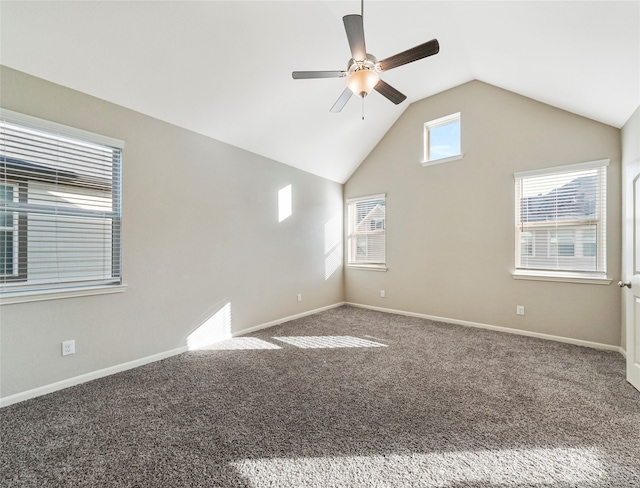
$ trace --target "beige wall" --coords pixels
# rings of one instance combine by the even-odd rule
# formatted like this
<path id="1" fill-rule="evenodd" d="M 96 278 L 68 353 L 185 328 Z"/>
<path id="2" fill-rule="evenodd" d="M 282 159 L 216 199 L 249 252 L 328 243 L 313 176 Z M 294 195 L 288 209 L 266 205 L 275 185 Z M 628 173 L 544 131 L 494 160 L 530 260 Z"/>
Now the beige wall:
<path id="1" fill-rule="evenodd" d="M 186 346 L 187 336 L 228 302 L 234 332 L 346 300 L 361 304 L 531 331 L 614 345 L 620 344 L 620 291 L 614 286 L 522 281 L 513 281 L 513 172 L 605 158 L 611 159 L 608 175 L 608 275 L 617 282 L 620 272 L 620 131 L 477 81 L 412 104 L 344 186 L 335 183 L 123 108 L 3 67 L 1 101 L 4 108 L 124 140 L 123 186 L 124 282 L 128 287 L 126 293 L 2 306 L 0 313 L 0 398 Z M 344 275 L 341 267 L 325 280 L 329 249 L 325 248 L 327 224 L 342 217 L 344 198 L 387 192 L 387 272 L 347 270 Z M 458 111 L 462 112 L 463 149 L 465 156 L 461 161 L 421 168 L 423 122 Z M 293 188 L 293 216 L 278 224 L 277 191 L 290 183 Z M 60 341 L 76 339 L 77 354 L 62 358 Z M 635 148 L 631 125 L 623 130 L 625 147 Z M 515 316 L 515 305 L 525 305 L 526 316 Z M 295 294 L 302 293 L 304 300 L 298 304 Z"/>
<path id="2" fill-rule="evenodd" d="M 513 280 L 511 273 L 514 267 L 514 172 L 609 158 L 607 198 L 608 252 L 607 264 L 608 276 L 617 282 L 620 274 L 620 130 L 555 108 L 478 81 L 474 81 L 412 104 L 345 184 L 345 198 L 386 193 L 387 258 L 388 272 L 379 272 L 349 269 L 345 271 L 346 301 L 360 304 L 553 335 L 617 346 L 620 342 L 620 292 L 615 283 L 602 285 Z M 421 166 L 424 122 L 461 111 L 463 159 L 425 168 Z M 525 316 L 516 316 L 516 304 L 525 306 Z M 380 289 L 386 290 L 386 298 L 380 298 Z"/>
<path id="3" fill-rule="evenodd" d="M 123 270 L 126 293 L 2 306 L 0 313 L 0 397 L 6 397 L 49 384 L 185 346 L 187 336 L 226 303 L 230 303 L 233 332 L 343 301 L 344 296 L 342 266 L 325 280 L 325 224 L 342 215 L 344 189 L 341 185 L 117 106 L 6 68 L 1 69 L 1 107 L 126 141 L 123 156 Z M 293 216 L 278 224 L 277 191 L 291 183 L 293 196 Z M 61 358 L 61 341 L 75 338 L 77 354 Z M 303 293 L 303 302 L 297 303 L 296 294 Z"/>

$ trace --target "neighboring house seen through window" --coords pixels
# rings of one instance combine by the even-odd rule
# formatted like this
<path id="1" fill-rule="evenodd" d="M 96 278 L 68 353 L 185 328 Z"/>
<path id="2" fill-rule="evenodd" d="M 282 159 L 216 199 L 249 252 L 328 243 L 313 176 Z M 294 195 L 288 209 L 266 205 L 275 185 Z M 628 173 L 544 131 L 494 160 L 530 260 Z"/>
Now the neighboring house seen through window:
<path id="1" fill-rule="evenodd" d="M 121 217 L 120 200 L 121 142 L 8 111 L 2 110 L 0 121 L 0 291 L 4 293 L 27 291 L 48 291 L 90 286 L 121 284 Z"/>
<path id="2" fill-rule="evenodd" d="M 381 268 L 385 266 L 385 221 L 386 199 L 384 194 L 347 200 L 348 214 L 348 265 Z"/>
<path id="3" fill-rule="evenodd" d="M 606 170 L 609 160 L 605 160 L 515 174 L 516 220 L 515 236 L 516 248 L 516 275 L 520 272 L 551 276 L 564 274 L 585 275 L 604 278 L 606 274 Z"/>
<path id="4" fill-rule="evenodd" d="M 19 255 L 18 232 L 18 220 L 16 212 L 0 212 L 0 279 L 6 280 L 18 275 L 18 264 L 17 260 Z M 9 203 L 13 203 L 18 201 L 18 185 L 5 179 L 0 186 L 0 204 L 4 206 Z"/>

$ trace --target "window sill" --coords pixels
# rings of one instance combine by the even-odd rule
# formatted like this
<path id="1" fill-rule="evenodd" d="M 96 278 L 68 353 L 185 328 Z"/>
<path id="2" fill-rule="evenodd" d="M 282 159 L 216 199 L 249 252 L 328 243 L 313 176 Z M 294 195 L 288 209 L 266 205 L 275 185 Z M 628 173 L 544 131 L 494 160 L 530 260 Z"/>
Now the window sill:
<path id="1" fill-rule="evenodd" d="M 120 293 L 124 293 L 128 285 L 108 285 L 104 286 L 82 287 L 63 289 L 14 292 L 7 292 L 0 294 L 0 305 L 6 305 L 31 302 L 69 298 L 87 296 Z"/>
<path id="2" fill-rule="evenodd" d="M 421 166 L 426 167 L 436 165 L 438 164 L 450 162 L 462 159 L 464 156 L 463 152 L 461 154 L 445 158 L 443 158 L 435 160 L 425 161 L 421 161 Z"/>
<path id="3" fill-rule="evenodd" d="M 386 265 L 369 265 L 361 264 L 363 265 L 355 264 L 347 264 L 346 268 L 349 269 L 354 269 L 372 271 L 379 271 L 386 272 L 388 268 L 387 267 Z"/>
<path id="4" fill-rule="evenodd" d="M 570 273 L 561 273 L 529 271 L 514 271 L 512 274 L 513 279 L 520 280 L 547 281 L 554 282 L 577 283 L 588 284 L 609 285 L 613 281 L 605 276 L 592 274 Z"/>

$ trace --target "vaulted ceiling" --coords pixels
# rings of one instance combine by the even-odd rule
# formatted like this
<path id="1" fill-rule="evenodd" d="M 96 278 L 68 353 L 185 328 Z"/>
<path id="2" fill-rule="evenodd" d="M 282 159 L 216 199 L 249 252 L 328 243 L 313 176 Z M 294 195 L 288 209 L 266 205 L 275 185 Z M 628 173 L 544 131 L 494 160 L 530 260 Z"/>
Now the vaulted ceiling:
<path id="1" fill-rule="evenodd" d="M 250 1 L 0 2 L 1 64 L 115 103 L 338 182 L 344 182 L 412 102 L 474 79 L 480 80 L 619 128 L 640 104 L 640 1 L 445 1 L 365 1 L 364 26 L 368 51 L 381 59 L 437 37 L 440 43 L 440 54 L 383 73 L 383 79 L 409 97 L 397 107 L 375 91 L 364 100 L 365 120 L 361 120 L 362 101 L 354 96 L 340 114 L 328 112 L 345 87 L 345 79 L 292 80 L 293 70 L 344 70 L 350 57 L 342 16 L 360 12 L 361 1 Z"/>

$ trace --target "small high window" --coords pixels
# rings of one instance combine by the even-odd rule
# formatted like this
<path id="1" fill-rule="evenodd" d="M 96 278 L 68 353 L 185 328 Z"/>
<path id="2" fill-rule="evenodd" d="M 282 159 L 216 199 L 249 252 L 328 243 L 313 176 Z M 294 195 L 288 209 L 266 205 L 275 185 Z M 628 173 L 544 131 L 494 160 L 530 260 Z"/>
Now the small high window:
<path id="1" fill-rule="evenodd" d="M 428 165 L 456 160 L 462 158 L 461 143 L 460 114 L 459 112 L 427 122 L 424 126 L 424 166 Z"/>

